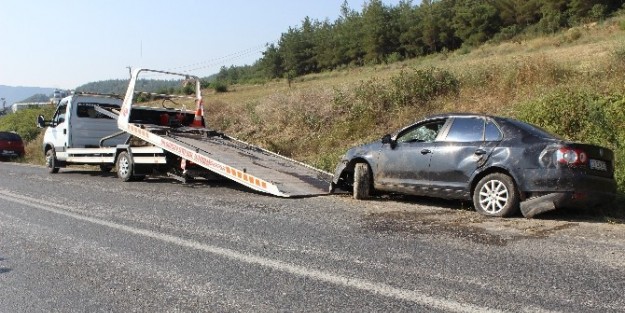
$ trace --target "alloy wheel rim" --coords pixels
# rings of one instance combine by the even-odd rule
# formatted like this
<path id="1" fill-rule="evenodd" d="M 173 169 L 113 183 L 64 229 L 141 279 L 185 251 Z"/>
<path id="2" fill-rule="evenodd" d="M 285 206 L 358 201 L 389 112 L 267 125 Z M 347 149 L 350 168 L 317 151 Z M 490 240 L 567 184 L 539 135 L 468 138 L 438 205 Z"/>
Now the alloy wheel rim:
<path id="1" fill-rule="evenodd" d="M 481 206 L 484 211 L 490 214 L 496 214 L 502 211 L 508 202 L 509 200 L 509 194 L 508 189 L 504 183 L 498 180 L 492 180 L 485 183 L 480 190 L 479 195 L 479 202 Z"/>

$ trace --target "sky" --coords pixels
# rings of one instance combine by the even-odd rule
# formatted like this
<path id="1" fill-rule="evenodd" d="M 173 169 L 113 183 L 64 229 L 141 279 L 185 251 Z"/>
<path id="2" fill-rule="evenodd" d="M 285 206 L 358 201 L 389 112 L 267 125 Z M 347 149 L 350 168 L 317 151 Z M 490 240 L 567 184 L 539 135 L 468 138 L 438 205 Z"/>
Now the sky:
<path id="1" fill-rule="evenodd" d="M 72 89 L 89 82 L 111 79 L 128 79 L 128 66 L 188 73 L 202 77 L 217 73 L 222 66 L 251 64 L 261 57 L 267 43 L 275 43 L 289 27 L 298 27 L 306 16 L 314 19 L 335 21 L 339 15 L 343 0 L 164 0 L 0 0 L 0 85 Z M 348 5 L 359 12 L 367 0 L 348 0 Z M 400 0 L 382 0 L 387 5 L 396 6 Z"/>

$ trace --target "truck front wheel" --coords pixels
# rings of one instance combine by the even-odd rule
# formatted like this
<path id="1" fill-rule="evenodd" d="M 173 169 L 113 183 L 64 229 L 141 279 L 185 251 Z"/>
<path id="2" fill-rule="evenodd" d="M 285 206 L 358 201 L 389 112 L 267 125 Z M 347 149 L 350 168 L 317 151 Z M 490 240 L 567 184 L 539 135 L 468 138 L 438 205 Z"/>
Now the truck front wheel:
<path id="1" fill-rule="evenodd" d="M 131 181 L 133 178 L 133 169 L 134 165 L 132 159 L 129 154 L 125 150 L 118 155 L 117 161 L 117 174 L 120 179 L 125 182 Z"/>
<path id="2" fill-rule="evenodd" d="M 46 165 L 47 168 L 49 173 L 57 173 L 59 172 L 58 161 L 56 158 L 56 154 L 54 148 L 51 148 L 47 150 L 45 155 Z"/>

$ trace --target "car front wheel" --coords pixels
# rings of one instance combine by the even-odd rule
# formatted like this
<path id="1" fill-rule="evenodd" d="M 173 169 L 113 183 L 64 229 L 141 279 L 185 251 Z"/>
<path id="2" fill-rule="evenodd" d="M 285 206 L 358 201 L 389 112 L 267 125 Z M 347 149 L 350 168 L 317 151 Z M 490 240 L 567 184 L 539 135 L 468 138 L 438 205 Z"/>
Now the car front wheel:
<path id="1" fill-rule="evenodd" d="M 356 199 L 366 199 L 370 196 L 372 183 L 371 171 L 369 165 L 366 163 L 356 163 L 354 170 L 353 193 L 353 197 Z"/>
<path id="2" fill-rule="evenodd" d="M 509 216 L 515 214 L 519 209 L 519 196 L 511 177 L 502 173 L 494 173 L 486 176 L 479 181 L 473 192 L 473 201 L 476 211 L 486 216 L 503 217 Z"/>

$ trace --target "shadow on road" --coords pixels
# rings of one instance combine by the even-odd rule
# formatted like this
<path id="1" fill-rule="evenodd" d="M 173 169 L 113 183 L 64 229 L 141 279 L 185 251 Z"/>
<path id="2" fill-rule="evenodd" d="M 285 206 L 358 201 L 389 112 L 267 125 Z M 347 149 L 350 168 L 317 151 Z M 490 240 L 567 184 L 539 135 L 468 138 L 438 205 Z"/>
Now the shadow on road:
<path id="1" fill-rule="evenodd" d="M 618 197 L 614 203 L 600 207 L 590 208 L 565 208 L 544 213 L 535 217 L 536 220 L 548 220 L 572 222 L 601 223 L 625 224 L 625 199 Z M 459 211 L 470 211 L 478 215 L 474 210 L 472 203 L 467 201 L 453 200 L 396 194 L 385 194 L 374 197 L 368 201 L 387 202 L 393 202 L 409 204 L 424 205 Z M 523 218 L 520 213 L 516 216 L 511 219 L 519 218 Z"/>
<path id="2" fill-rule="evenodd" d="M 179 185 L 186 188 L 226 187 L 234 189 L 239 191 L 248 192 L 256 194 L 264 194 L 253 190 L 226 178 L 213 178 L 209 179 L 201 178 L 193 179 L 189 180 L 185 183 L 170 177 L 164 176 L 147 176 L 144 180 L 127 182 L 126 183 L 131 184 L 145 183 L 150 184 L 168 184 Z M 116 172 L 103 172 L 98 170 L 80 169 L 69 169 L 62 169 L 59 173 L 53 175 L 61 175 L 84 176 L 108 178 L 115 181 L 117 183 L 124 183 L 118 179 Z"/>

